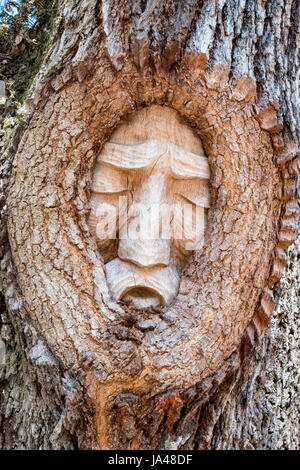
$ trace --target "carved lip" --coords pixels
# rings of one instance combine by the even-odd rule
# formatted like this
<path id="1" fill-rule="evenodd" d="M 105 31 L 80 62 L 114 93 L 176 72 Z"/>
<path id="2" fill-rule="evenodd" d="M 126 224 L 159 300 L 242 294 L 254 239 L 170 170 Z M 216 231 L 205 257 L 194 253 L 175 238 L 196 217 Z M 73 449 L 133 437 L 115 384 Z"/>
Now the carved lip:
<path id="1" fill-rule="evenodd" d="M 166 267 L 161 267 L 141 268 L 129 262 L 122 261 L 118 257 L 106 264 L 106 275 L 109 288 L 113 297 L 117 300 L 119 300 L 129 295 L 132 301 L 138 306 L 146 307 L 154 304 L 159 305 L 168 306 L 177 294 L 178 292 L 180 278 L 175 269 L 170 266 Z M 147 296 L 149 301 L 147 306 Z"/>
<path id="2" fill-rule="evenodd" d="M 164 300 L 158 292 L 148 287 L 138 286 L 139 287 L 130 288 L 123 293 L 121 297 L 122 300 L 129 301 L 133 303 L 137 308 L 157 307 L 165 304 Z"/>

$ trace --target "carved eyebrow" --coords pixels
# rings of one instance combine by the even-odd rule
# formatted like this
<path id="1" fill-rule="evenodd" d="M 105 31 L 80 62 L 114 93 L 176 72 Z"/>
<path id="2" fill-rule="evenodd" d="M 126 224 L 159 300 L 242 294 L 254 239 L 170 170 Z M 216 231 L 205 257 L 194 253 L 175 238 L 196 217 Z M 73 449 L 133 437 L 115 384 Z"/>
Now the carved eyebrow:
<path id="1" fill-rule="evenodd" d="M 137 144 L 129 145 L 119 144 L 111 142 L 107 142 L 104 146 L 97 160 L 99 163 L 103 162 L 120 169 L 131 170 L 148 167 L 157 157 L 162 156 L 168 149 L 170 156 L 170 164 L 173 175 L 180 178 L 187 179 L 197 178 L 204 179 L 209 179 L 210 173 L 207 157 L 196 154 L 169 142 L 159 142 L 153 139 Z"/>
<path id="2" fill-rule="evenodd" d="M 185 179 L 199 178 L 202 179 L 210 179 L 210 171 L 208 163 L 207 157 L 196 154 L 179 147 L 173 144 L 169 144 L 170 148 L 171 158 L 171 168 L 174 175 L 175 176 Z"/>
<path id="3" fill-rule="evenodd" d="M 149 140 L 140 144 L 126 145 L 109 142 L 105 144 L 97 160 L 111 165 L 115 167 L 128 170 L 148 167 L 152 161 L 159 156 L 159 152 L 162 155 L 166 150 L 165 146 L 154 140 Z"/>

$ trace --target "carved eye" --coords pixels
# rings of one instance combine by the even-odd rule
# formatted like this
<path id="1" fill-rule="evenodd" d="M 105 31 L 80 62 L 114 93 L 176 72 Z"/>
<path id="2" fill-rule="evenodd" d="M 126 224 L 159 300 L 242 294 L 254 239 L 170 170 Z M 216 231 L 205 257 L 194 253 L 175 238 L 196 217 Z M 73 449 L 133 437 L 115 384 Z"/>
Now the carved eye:
<path id="1" fill-rule="evenodd" d="M 92 187 L 92 191 L 98 193 L 116 193 L 124 191 L 128 189 L 128 178 L 126 174 L 120 170 L 113 168 L 102 163 L 97 163 L 95 170 L 93 182 Z"/>
<path id="2" fill-rule="evenodd" d="M 201 206 L 206 208 L 210 208 L 210 197 L 208 185 L 204 181 L 194 180 L 187 180 L 181 181 L 175 180 L 175 194 L 179 195 L 188 201 L 197 206 Z"/>

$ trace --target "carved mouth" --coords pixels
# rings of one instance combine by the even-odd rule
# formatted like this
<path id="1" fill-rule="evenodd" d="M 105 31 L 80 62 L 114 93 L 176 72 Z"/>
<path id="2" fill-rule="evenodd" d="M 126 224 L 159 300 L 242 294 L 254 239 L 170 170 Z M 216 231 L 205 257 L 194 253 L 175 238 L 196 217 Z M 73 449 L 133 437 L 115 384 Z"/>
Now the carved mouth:
<path id="1" fill-rule="evenodd" d="M 160 294 L 156 291 L 152 289 L 139 286 L 128 290 L 122 295 L 121 300 L 130 301 L 135 307 L 139 308 L 156 307 L 164 305 L 164 301 Z"/>
<path id="2" fill-rule="evenodd" d="M 113 297 L 117 300 L 131 300 L 133 304 L 139 308 L 144 308 L 152 306 L 166 306 L 170 304 L 178 292 L 180 278 L 178 273 L 171 267 L 161 267 L 141 268 L 129 262 L 125 262 L 116 257 L 115 259 L 106 264 L 106 275 L 109 288 Z"/>

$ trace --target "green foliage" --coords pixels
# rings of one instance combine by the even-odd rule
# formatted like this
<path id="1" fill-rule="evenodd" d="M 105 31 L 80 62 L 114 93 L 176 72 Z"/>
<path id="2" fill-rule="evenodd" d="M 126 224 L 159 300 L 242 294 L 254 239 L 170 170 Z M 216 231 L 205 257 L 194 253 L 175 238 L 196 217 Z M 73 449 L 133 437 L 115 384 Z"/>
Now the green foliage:
<path id="1" fill-rule="evenodd" d="M 14 48 L 15 39 L 20 31 L 21 29 L 30 43 L 31 40 L 36 41 L 36 34 L 42 29 L 44 33 L 49 33 L 52 21 L 55 4 L 54 0 L 22 0 L 16 1 L 6 0 L 1 12 L 0 13 L 0 23 L 5 24 L 8 30 L 2 35 L 0 32 L 0 52 L 3 52 L 3 48 Z"/>
<path id="2" fill-rule="evenodd" d="M 7 100 L 5 104 L 0 107 L 0 116 L 14 115 L 16 110 L 24 99 L 27 91 L 40 67 L 43 58 L 46 51 L 57 4 L 57 0 L 22 0 L 16 1 L 6 0 L 4 7 L 0 12 L 0 79 L 5 81 L 7 93 Z"/>

